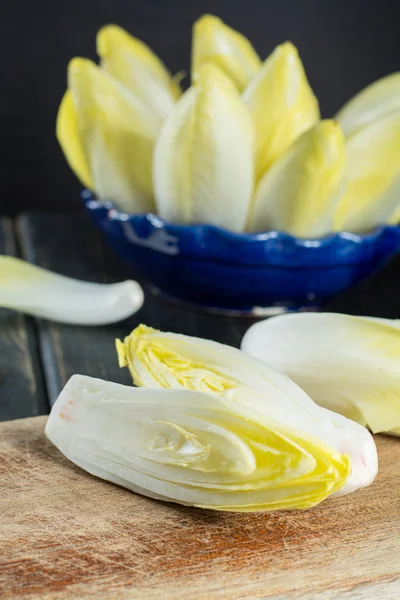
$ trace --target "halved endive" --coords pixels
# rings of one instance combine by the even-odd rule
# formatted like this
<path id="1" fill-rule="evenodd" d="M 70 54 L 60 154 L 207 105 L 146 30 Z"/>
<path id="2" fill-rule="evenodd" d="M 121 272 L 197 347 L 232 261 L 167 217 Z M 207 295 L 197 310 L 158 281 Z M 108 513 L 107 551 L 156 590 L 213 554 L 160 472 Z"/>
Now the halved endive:
<path id="1" fill-rule="evenodd" d="M 82 281 L 59 275 L 16 258 L 5 256 L 0 256 L 0 307 L 16 310 L 24 313 L 58 322 L 85 325 L 104 325 L 120 321 L 135 313 L 141 308 L 144 298 L 141 286 L 136 281 L 128 281 L 112 284 L 101 284 Z"/>
<path id="2" fill-rule="evenodd" d="M 211 63 L 200 68 L 195 82 L 190 89 L 183 94 L 163 126 L 155 148 L 154 161 L 154 187 L 158 214 L 168 221 L 175 223 L 208 223 L 239 231 L 244 229 L 253 186 L 253 130 L 249 114 L 233 84 L 225 74 Z"/>
<path id="3" fill-rule="evenodd" d="M 369 428 L 375 433 L 384 432 L 400 436 L 400 328 L 399 321 L 335 314 L 298 314 L 279 316 L 253 325 L 244 336 L 241 347 L 245 352 L 263 361 L 270 367 L 289 376 L 319 405 L 337 412 Z"/>
<path id="4" fill-rule="evenodd" d="M 257 73 L 261 66 L 261 61 L 249 40 L 239 32 L 228 26 L 220 19 L 211 15 L 204 15 L 194 23 L 193 30 L 192 53 L 192 77 L 196 78 L 199 70 L 205 63 L 212 63 L 221 69 L 234 83 L 239 91 L 243 90 Z"/>
<path id="5" fill-rule="evenodd" d="M 261 69 L 245 90 L 243 94 L 243 99 L 250 111 L 255 131 L 255 167 L 256 179 L 258 182 L 267 170 L 289 147 L 299 135 L 310 128 L 318 121 L 320 116 L 318 102 L 309 84 L 297 50 L 291 43 L 287 42 L 277 47 L 264 63 Z"/>
<path id="6" fill-rule="evenodd" d="M 226 510 L 270 510 L 290 508 L 306 508 L 314 505 L 333 493 L 345 494 L 370 484 L 374 478 L 377 470 L 377 455 L 372 437 L 365 429 L 341 416 L 319 407 L 292 381 L 268 368 L 261 362 L 236 349 L 207 340 L 157 331 L 142 325 L 137 328 L 123 341 L 117 342 L 120 366 L 128 365 L 135 383 L 148 389 L 149 394 L 168 390 L 171 394 L 165 402 L 173 401 L 172 393 L 185 391 L 193 393 L 193 403 L 200 392 L 202 399 L 196 411 L 198 418 L 207 422 L 196 440 L 204 446 L 213 444 L 206 431 L 218 432 L 220 427 L 236 435 L 246 445 L 252 456 L 253 471 L 242 475 L 229 473 L 227 457 L 220 465 L 214 479 L 202 474 L 204 487 L 211 485 L 209 500 L 205 499 L 202 488 L 199 502 L 194 489 L 189 497 L 191 503 Z M 192 439 L 192 421 L 188 420 L 176 422 L 184 439 Z M 168 422 L 174 424 L 179 413 L 172 407 Z M 188 481 L 199 481 L 187 469 Z M 216 412 L 208 413 L 208 407 L 214 407 Z M 218 492 L 218 494 L 212 502 L 212 494 Z"/>
<path id="7" fill-rule="evenodd" d="M 335 212 L 346 187 L 346 153 L 344 136 L 339 125 L 334 120 L 324 120 L 302 134 L 286 152 L 274 163 L 261 180 L 257 188 L 250 208 L 247 229 L 251 231 L 262 231 L 273 230 L 284 231 L 295 236 L 304 237 L 320 237 L 333 230 Z"/>
<path id="8" fill-rule="evenodd" d="M 121 83 L 89 60 L 75 57 L 70 63 L 68 69 L 68 89 L 61 103 L 57 119 L 57 137 L 69 164 L 83 184 L 95 192 L 99 199 L 113 201 L 120 209 L 130 212 L 146 212 L 154 209 L 152 181 L 152 161 L 154 145 L 160 128 L 160 121 L 142 99 L 135 96 Z"/>

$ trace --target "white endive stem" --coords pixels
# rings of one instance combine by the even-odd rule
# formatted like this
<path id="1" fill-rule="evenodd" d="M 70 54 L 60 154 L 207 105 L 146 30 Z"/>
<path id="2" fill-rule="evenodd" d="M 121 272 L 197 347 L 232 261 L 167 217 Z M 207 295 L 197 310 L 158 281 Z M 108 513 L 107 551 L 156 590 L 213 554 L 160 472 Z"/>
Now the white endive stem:
<path id="1" fill-rule="evenodd" d="M 77 375 L 70 379 L 54 405 L 46 427 L 46 435 L 69 459 L 92 474 L 153 498 L 224 511 L 256 511 L 310 508 L 338 490 L 342 493 L 353 477 L 354 465 L 345 448 L 337 449 L 336 443 L 343 444 L 343 432 L 334 433 L 327 411 L 319 410 L 326 415 L 313 437 L 301 429 L 294 429 L 270 417 L 268 398 L 258 405 L 248 406 L 232 398 L 181 389 L 140 389 Z M 353 446 L 359 441 L 357 437 L 350 439 Z M 251 390 L 243 390 L 243 394 L 251 396 Z M 345 431 L 345 419 L 340 417 Z M 367 431 L 359 427 L 362 433 L 369 435 Z M 296 411 L 296 398 L 292 407 Z"/>
<path id="2" fill-rule="evenodd" d="M 294 380 L 319 405 L 338 412 L 371 429 L 374 433 L 387 432 L 396 435 L 400 434 L 400 328 L 398 321 L 326 313 L 322 314 L 299 314 L 280 316 L 253 325 L 244 336 L 241 347 L 244 351 Z"/>
<path id="3" fill-rule="evenodd" d="M 62 276 L 35 266 L 16 258 L 5 256 L 0 256 L 0 306 L 58 322 L 83 325 L 105 325 L 123 320 L 138 311 L 143 304 L 144 296 L 141 286 L 136 281 L 129 281 L 113 284 L 100 284 L 82 281 Z"/>

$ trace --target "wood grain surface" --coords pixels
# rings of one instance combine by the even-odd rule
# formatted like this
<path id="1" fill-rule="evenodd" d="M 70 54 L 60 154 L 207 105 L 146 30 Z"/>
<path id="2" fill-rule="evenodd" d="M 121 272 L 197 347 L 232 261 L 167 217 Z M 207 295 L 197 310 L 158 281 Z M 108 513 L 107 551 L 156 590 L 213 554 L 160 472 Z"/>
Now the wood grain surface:
<path id="1" fill-rule="evenodd" d="M 12 419 L 43 414 L 47 412 L 48 408 L 44 392 L 39 358 L 34 329 L 33 321 L 20 314 L 0 308 L 0 420 Z M 0 254 L 15 255 L 17 251 L 12 222 L 8 219 L 0 219 Z"/>
<path id="2" fill-rule="evenodd" d="M 200 510 L 150 500 L 91 476 L 69 462 L 44 437 L 45 416 L 0 424 L 0 514 L 0 597 L 5 599 L 32 600 L 96 599 L 107 600 L 157 599 L 176 600 L 226 600 L 258 598 L 278 600 L 306 599 L 331 600 L 397 600 L 400 596 L 400 491 L 398 466 L 400 461 L 400 440 L 377 435 L 380 464 L 379 476 L 370 487 L 345 497 L 328 500 L 310 511 L 263 514 L 231 514 Z"/>

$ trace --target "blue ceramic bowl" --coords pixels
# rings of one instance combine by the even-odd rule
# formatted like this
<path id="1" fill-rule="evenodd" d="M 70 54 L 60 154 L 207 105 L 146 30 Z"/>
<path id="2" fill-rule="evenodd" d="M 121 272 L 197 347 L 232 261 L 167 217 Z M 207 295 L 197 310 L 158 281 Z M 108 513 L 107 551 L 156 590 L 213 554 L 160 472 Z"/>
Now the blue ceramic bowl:
<path id="1" fill-rule="evenodd" d="M 258 314 L 318 306 L 339 294 L 382 266 L 389 257 L 400 250 L 400 226 L 383 226 L 364 236 L 342 232 L 314 240 L 298 239 L 290 235 L 274 231 L 255 234 L 234 233 L 211 225 L 175 225 L 165 222 L 153 214 L 131 215 L 117 211 L 112 204 L 96 201 L 90 192 L 84 191 L 82 197 L 86 208 L 95 224 L 105 235 L 107 241 L 124 261 L 132 266 L 133 274 L 146 279 L 165 295 L 209 309 Z"/>

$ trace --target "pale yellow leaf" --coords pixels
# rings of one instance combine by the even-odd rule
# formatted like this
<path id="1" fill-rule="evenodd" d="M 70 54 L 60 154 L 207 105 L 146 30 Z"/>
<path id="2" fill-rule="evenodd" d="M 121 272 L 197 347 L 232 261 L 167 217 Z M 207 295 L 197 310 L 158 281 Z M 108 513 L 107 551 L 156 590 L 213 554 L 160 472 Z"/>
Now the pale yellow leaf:
<path id="1" fill-rule="evenodd" d="M 399 206 L 400 202 L 400 112 L 394 112 L 387 115 L 358 130 L 347 139 L 346 147 L 347 155 L 348 185 L 346 194 L 339 204 L 335 219 L 335 229 L 360 233 L 372 230 L 376 225 L 387 222 Z"/>
<path id="2" fill-rule="evenodd" d="M 327 120 L 321 122 L 302 135 L 266 173 L 256 190 L 248 225 L 249 231 L 266 231 L 272 229 L 287 232 L 298 237 L 318 237 L 332 231 L 335 210 L 344 190 L 346 161 L 345 142 L 340 126 L 334 121 Z"/>
<path id="3" fill-rule="evenodd" d="M 154 145 L 159 129 L 158 123 L 146 106 L 133 95 L 119 82 L 89 60 L 77 58 L 71 61 L 68 71 L 68 83 L 76 113 L 80 138 L 90 165 L 94 190 L 99 198 L 115 202 L 118 207 L 129 212 L 146 212 L 154 209 L 152 183 L 152 158 Z"/>
<path id="4" fill-rule="evenodd" d="M 134 37 L 117 25 L 107 25 L 100 29 L 97 36 L 97 51 L 101 59 L 101 67 L 125 85 L 152 113 L 161 123 L 170 112 L 181 93 L 179 84 L 171 75 L 163 63 L 145 43 Z"/>
<path id="5" fill-rule="evenodd" d="M 94 188 L 87 155 L 86 154 L 80 136 L 78 125 L 77 116 L 70 91 L 67 90 L 62 99 L 57 116 L 56 131 L 57 138 L 60 144 L 69 165 L 83 185 L 87 188 L 93 191 Z"/>
<path id="6" fill-rule="evenodd" d="M 256 136 L 255 141 L 255 167 L 257 182 L 266 171 L 285 151 L 299 135 L 314 125 L 319 120 L 319 109 L 317 100 L 310 87 L 301 61 L 297 49 L 288 42 L 277 47 L 271 55 L 267 58 L 259 72 L 244 91 L 243 98 L 249 108 L 252 118 Z"/>
<path id="7" fill-rule="evenodd" d="M 248 39 L 237 31 L 228 26 L 220 19 L 211 15 L 205 15 L 196 21 L 193 27 L 192 66 L 192 78 L 194 78 L 201 66 L 208 62 L 215 64 L 229 76 L 241 92 L 257 73 L 261 66 L 261 61 Z"/>
<path id="8" fill-rule="evenodd" d="M 156 146 L 154 160 L 154 185 L 158 212 L 162 218 L 174 223 L 209 223 L 239 231 L 243 230 L 253 186 L 253 133 L 249 115 L 231 81 L 215 66 L 207 63 L 199 71 L 195 83 L 181 98 L 163 127 Z"/>
<path id="9" fill-rule="evenodd" d="M 394 111 L 400 111 L 400 73 L 393 73 L 374 82 L 362 90 L 346 103 L 338 113 L 335 118 L 339 121 L 346 136 L 350 136 L 361 128 Z"/>

